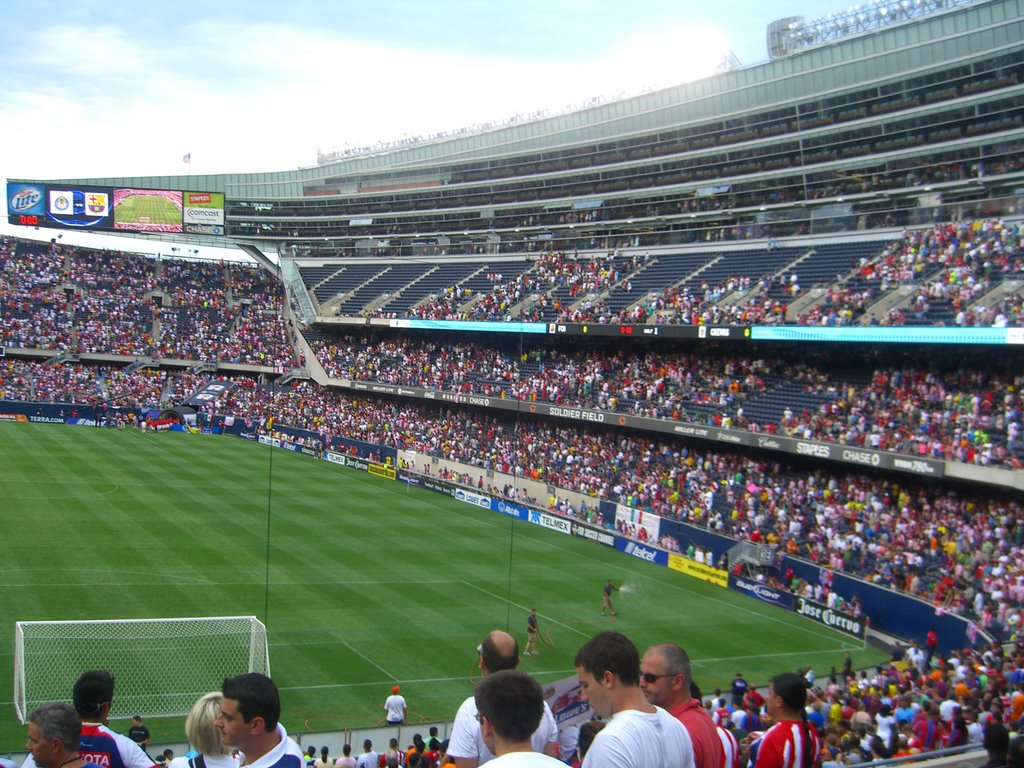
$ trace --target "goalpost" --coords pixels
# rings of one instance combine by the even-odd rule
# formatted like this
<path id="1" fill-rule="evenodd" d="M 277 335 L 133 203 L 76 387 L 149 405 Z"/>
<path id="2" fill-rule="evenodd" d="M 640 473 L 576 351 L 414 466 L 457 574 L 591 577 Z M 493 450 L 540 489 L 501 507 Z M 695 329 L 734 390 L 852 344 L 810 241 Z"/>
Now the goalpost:
<path id="1" fill-rule="evenodd" d="M 110 718 L 126 718 L 136 714 L 152 717 L 187 715 L 195 701 L 206 692 L 219 690 L 224 678 L 251 671 L 270 674 L 266 627 L 254 616 L 126 620 L 68 621 L 39 621 L 15 622 L 14 703 L 22 724 L 37 706 L 55 701 L 70 702 L 74 683 L 82 672 L 92 669 L 107 669 L 115 678 L 115 690 Z"/>

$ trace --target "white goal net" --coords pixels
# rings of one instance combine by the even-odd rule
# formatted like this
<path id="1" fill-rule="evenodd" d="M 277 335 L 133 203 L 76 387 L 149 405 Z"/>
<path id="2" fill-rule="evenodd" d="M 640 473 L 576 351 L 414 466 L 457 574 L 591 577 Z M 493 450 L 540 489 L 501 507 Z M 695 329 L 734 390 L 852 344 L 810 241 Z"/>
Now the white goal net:
<path id="1" fill-rule="evenodd" d="M 251 671 L 270 674 L 266 627 L 252 616 L 127 620 L 16 622 L 15 629 L 14 700 L 20 722 L 24 723 L 33 709 L 51 701 L 71 701 L 73 685 L 83 671 L 106 668 L 115 678 L 115 693 L 110 718 L 123 718 L 138 714 L 151 717 L 186 715 L 201 694 L 220 689 L 224 678 Z"/>

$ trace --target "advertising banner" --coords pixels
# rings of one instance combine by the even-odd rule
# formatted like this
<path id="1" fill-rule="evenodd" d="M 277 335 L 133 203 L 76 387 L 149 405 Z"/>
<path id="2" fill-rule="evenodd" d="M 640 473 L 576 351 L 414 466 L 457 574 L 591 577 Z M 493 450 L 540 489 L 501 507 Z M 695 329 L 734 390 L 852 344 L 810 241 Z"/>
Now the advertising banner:
<path id="1" fill-rule="evenodd" d="M 571 522 L 567 519 L 534 510 L 529 511 L 528 521 L 532 524 L 536 525 L 568 535 L 571 535 Z"/>
<path id="2" fill-rule="evenodd" d="M 529 520 L 531 512 L 529 508 L 501 499 L 493 499 L 491 509 L 502 514 L 523 520 Z"/>
<path id="3" fill-rule="evenodd" d="M 665 551 L 646 546 L 632 540 L 620 537 L 616 537 L 615 548 L 627 555 L 656 564 L 664 566 L 668 566 L 668 555 Z"/>
<path id="4" fill-rule="evenodd" d="M 729 588 L 742 592 L 756 599 L 792 610 L 794 606 L 794 596 L 790 593 L 778 590 L 750 579 L 730 575 L 728 579 Z"/>
<path id="5" fill-rule="evenodd" d="M 864 638 L 866 630 L 866 626 L 863 617 L 856 617 L 850 614 L 829 608 L 825 605 L 797 596 L 793 610 L 799 615 L 810 619 L 822 625 L 839 631 L 857 638 Z"/>
<path id="6" fill-rule="evenodd" d="M 183 216 L 185 231 L 189 233 L 223 235 L 225 222 L 223 193 L 184 191 L 183 196 Z"/>
<path id="7" fill-rule="evenodd" d="M 594 714 L 589 704 L 582 700 L 579 679 L 574 675 L 551 683 L 544 686 L 543 692 L 545 700 L 548 704 L 560 729 L 570 726 L 584 723 L 593 718 Z"/>
<path id="8" fill-rule="evenodd" d="M 472 505 L 482 507 L 487 509 L 491 509 L 492 500 L 490 497 L 479 494 L 460 487 L 455 487 L 453 494 L 456 499 Z"/>
<path id="9" fill-rule="evenodd" d="M 671 552 L 668 556 L 668 567 L 672 569 L 709 583 L 717 585 L 724 588 L 728 586 L 728 572 L 723 570 L 698 562 Z"/>
<path id="10" fill-rule="evenodd" d="M 660 537 L 660 525 L 661 519 L 658 515 L 640 510 L 624 505 L 616 505 L 615 523 L 618 530 L 628 534 L 632 538 L 637 538 L 642 541 L 657 542 Z"/>
<path id="11" fill-rule="evenodd" d="M 573 533 L 577 536 L 584 538 L 609 547 L 615 547 L 616 536 L 610 532 L 579 523 L 573 523 Z"/>

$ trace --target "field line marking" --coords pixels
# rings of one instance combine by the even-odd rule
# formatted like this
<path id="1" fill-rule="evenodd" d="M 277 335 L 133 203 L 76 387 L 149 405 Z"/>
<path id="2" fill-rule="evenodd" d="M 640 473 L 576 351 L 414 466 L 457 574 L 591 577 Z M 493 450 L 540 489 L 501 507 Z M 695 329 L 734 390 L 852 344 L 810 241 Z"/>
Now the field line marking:
<path id="1" fill-rule="evenodd" d="M 470 582 L 463 581 L 462 583 L 508 604 L 522 609 L 528 612 L 530 609 L 523 605 L 508 600 L 477 585 Z M 590 635 L 550 617 L 545 614 L 539 614 L 550 623 L 567 629 L 585 638 L 589 639 Z"/>
<path id="2" fill-rule="evenodd" d="M 375 667 L 393 681 L 398 681 L 397 677 L 368 657 L 356 649 L 346 641 L 342 641 L 341 644 L 366 661 Z"/>
<path id="3" fill-rule="evenodd" d="M 631 571 L 623 567 L 613 563 L 609 567 L 655 585 L 655 587 L 668 588 L 690 595 L 698 596 L 704 601 L 711 602 L 724 606 L 730 611 L 744 613 L 761 619 L 793 628 L 817 638 L 824 638 L 828 637 L 834 639 L 838 632 L 807 622 L 801 622 L 796 625 L 790 624 L 779 617 L 768 614 L 762 614 L 741 605 L 734 605 L 718 598 L 701 595 L 694 590 L 670 581 L 662 581 L 643 573 Z M 554 540 L 549 541 L 538 537 L 530 540 L 536 543 L 564 553 L 569 553 L 567 549 L 561 546 Z M 840 650 L 860 648 L 860 645 L 848 646 L 846 642 L 839 642 Z M 576 556 L 596 561 L 599 559 L 584 553 L 570 553 Z"/>
<path id="4" fill-rule="evenodd" d="M 851 650 L 859 648 L 859 644 L 852 646 L 837 636 L 838 632 L 806 622 L 791 624 L 778 617 L 768 614 L 763 614 L 741 605 L 735 605 L 714 597 L 701 596 L 694 590 L 669 581 L 661 581 L 649 575 L 632 571 L 616 564 L 610 564 L 609 567 L 633 577 L 637 577 L 658 587 L 667 587 L 721 605 L 734 612 L 742 613 L 789 627 L 816 638 L 838 640 L 839 650 Z M 496 528 L 498 521 L 503 520 L 503 516 L 495 516 L 495 522 L 471 513 L 478 510 L 471 508 L 464 513 L 458 510 L 454 513 L 477 522 L 485 527 Z M 556 540 L 531 536 L 530 541 L 563 553 L 569 553 L 568 549 L 559 545 Z M 585 553 L 570 553 L 598 563 L 598 558 Z M 508 602 L 505 598 L 495 595 L 467 582 L 472 587 L 500 600 Z M 589 639 L 590 636 L 571 627 L 565 627 Z M 428 500 L 425 504 L 444 509 L 438 504 L 433 504 Z M 561 626 L 566 626 L 549 617 L 544 617 Z M 525 610 L 529 610 L 524 606 L 514 603 L 509 603 Z M 530 530 L 542 530 L 535 526 L 530 526 Z M 389 492 L 397 493 L 397 490 L 389 489 Z M 552 532 L 544 531 L 553 536 Z"/>
<path id="5" fill-rule="evenodd" d="M 828 649 L 829 650 L 811 651 L 802 651 L 782 652 L 771 654 L 754 654 L 724 657 L 715 658 L 691 659 L 694 666 L 700 666 L 706 664 L 769 658 L 781 658 L 793 656 L 799 656 L 804 657 L 818 655 L 825 655 L 834 656 L 836 650 Z"/>
<path id="6" fill-rule="evenodd" d="M 391 676 L 388 680 L 356 683 L 338 683 L 318 684 L 302 686 L 281 686 L 280 691 L 296 691 L 377 687 L 396 682 L 406 685 L 415 684 L 434 684 L 466 681 L 466 675 L 461 676 L 437 678 L 415 679 L 399 679 Z M 530 671 L 531 677 L 559 676 L 559 678 L 574 674 L 577 671 L 573 668 L 564 670 Z"/>

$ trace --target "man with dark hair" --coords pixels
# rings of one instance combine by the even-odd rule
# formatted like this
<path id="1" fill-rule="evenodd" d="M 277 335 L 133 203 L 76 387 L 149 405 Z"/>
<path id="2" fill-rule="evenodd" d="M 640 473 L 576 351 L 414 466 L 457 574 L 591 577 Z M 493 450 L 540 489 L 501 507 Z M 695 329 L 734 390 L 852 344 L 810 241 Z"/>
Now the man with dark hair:
<path id="1" fill-rule="evenodd" d="M 539 634 L 539 627 L 536 608 L 533 608 L 527 618 L 527 643 L 523 654 L 524 656 L 539 655 L 537 641 Z"/>
<path id="2" fill-rule="evenodd" d="M 620 588 L 614 586 L 612 579 L 609 578 L 604 586 L 602 590 L 602 604 L 601 615 L 604 616 L 607 609 L 613 617 L 616 616 L 613 605 L 612 598 L 612 594 Z"/>
<path id="3" fill-rule="evenodd" d="M 378 764 L 379 756 L 372 748 L 372 741 L 366 738 L 363 743 L 364 752 L 357 758 L 356 763 L 357 768 L 377 768 Z"/>
<path id="4" fill-rule="evenodd" d="M 35 709 L 29 716 L 27 725 L 28 736 L 25 748 L 31 755 L 36 766 L 40 768 L 99 768 L 94 764 L 83 760 L 78 753 L 78 747 L 82 724 L 79 716 L 73 708 L 63 703 L 53 703 Z"/>
<path id="5" fill-rule="evenodd" d="M 460 707 L 454 721 L 448 747 L 447 754 L 455 760 L 457 768 L 475 768 L 493 758 L 493 754 L 483 740 L 478 721 L 478 712 L 474 696 L 469 696 Z M 502 670 L 515 669 L 519 662 L 518 643 L 512 635 L 499 629 L 488 634 L 477 648 L 481 673 L 484 677 Z M 535 751 L 557 757 L 559 745 L 558 728 L 549 707 L 545 701 L 543 716 L 531 739 Z"/>
<path id="6" fill-rule="evenodd" d="M 554 757 L 534 751 L 531 741 L 532 735 L 540 724 L 544 714 L 544 701 L 542 689 L 536 681 L 525 673 L 514 670 L 501 670 L 485 677 L 477 684 L 474 697 L 477 708 L 482 739 L 495 758 L 489 762 L 496 768 L 556 768 L 566 765 Z"/>
<path id="7" fill-rule="evenodd" d="M 749 684 L 743 677 L 741 673 L 737 672 L 731 684 L 731 691 L 733 707 L 742 707 L 744 699 L 749 689 Z"/>
<path id="8" fill-rule="evenodd" d="M 594 636 L 579 649 L 574 662 L 581 688 L 581 698 L 589 703 L 599 717 L 607 720 L 606 726 L 596 736 L 583 761 L 583 768 L 694 768 L 694 752 L 689 734 L 680 722 L 666 711 L 647 700 L 639 685 L 640 663 L 639 652 L 630 639 L 620 632 L 606 631 Z"/>
<path id="9" fill-rule="evenodd" d="M 391 737 L 386 752 L 379 756 L 377 764 L 378 768 L 386 768 L 389 759 L 393 758 L 398 766 L 404 766 L 406 763 L 406 752 L 400 749 L 399 740 L 395 737 Z"/>
<path id="10" fill-rule="evenodd" d="M 673 643 L 665 643 L 649 647 L 642 659 L 640 669 L 640 687 L 649 702 L 663 708 L 682 723 L 689 734 L 693 745 L 696 768 L 723 768 L 725 757 L 721 740 L 714 722 L 698 697 L 691 696 L 692 676 L 692 666 L 688 654 L 679 646 Z"/>
<path id="11" fill-rule="evenodd" d="M 783 673 L 773 677 L 770 683 L 766 700 L 767 712 L 774 724 L 765 733 L 762 738 L 752 745 L 750 765 L 754 768 L 812 768 L 820 762 L 820 744 L 817 731 L 809 725 L 806 715 L 807 690 L 803 676 L 793 673 Z"/>
<path id="12" fill-rule="evenodd" d="M 141 716 L 137 714 L 132 717 L 132 724 L 127 736 L 145 750 L 150 741 L 150 733 L 148 728 L 143 724 Z"/>
<path id="13" fill-rule="evenodd" d="M 304 755 L 296 743 L 289 739 L 285 729 L 279 722 L 281 708 L 278 689 L 270 678 L 258 673 L 252 672 L 225 679 L 222 688 L 221 711 L 215 722 L 224 745 L 241 750 L 244 754 L 243 764 L 252 768 L 304 768 Z"/>
<path id="14" fill-rule="evenodd" d="M 81 720 L 78 750 L 83 759 L 106 768 L 153 768 L 154 762 L 137 744 L 127 737 L 110 730 L 106 725 L 113 698 L 115 685 L 113 676 L 106 670 L 90 670 L 81 674 L 73 686 L 72 697 L 74 708 Z M 36 765 L 33 757 L 30 753 L 21 768 L 32 768 Z"/>
<path id="15" fill-rule="evenodd" d="M 1005 726 L 998 722 L 992 721 L 985 726 L 983 737 L 983 746 L 986 751 L 988 760 L 981 768 L 1006 768 L 1008 764 L 1008 757 L 1010 742 L 1009 733 Z"/>

